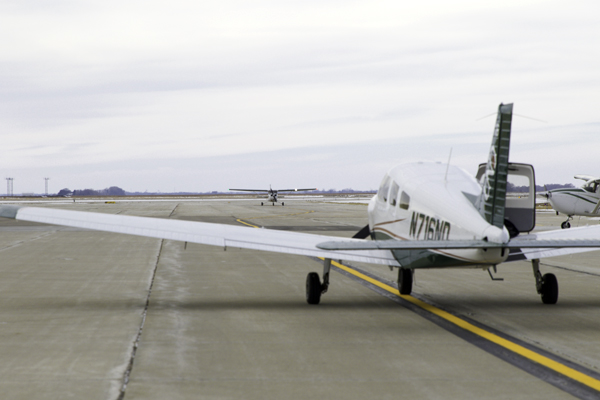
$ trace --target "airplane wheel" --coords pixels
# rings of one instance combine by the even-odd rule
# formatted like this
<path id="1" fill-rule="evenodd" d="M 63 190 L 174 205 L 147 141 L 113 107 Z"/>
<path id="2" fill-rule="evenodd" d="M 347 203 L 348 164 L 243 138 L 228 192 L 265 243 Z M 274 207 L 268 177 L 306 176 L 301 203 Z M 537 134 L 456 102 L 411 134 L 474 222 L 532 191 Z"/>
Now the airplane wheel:
<path id="1" fill-rule="evenodd" d="M 282 206 L 284 206 L 284 202 L 282 202 Z"/>
<path id="2" fill-rule="evenodd" d="M 320 279 L 318 273 L 312 272 L 307 275 L 306 284 L 306 299 L 308 304 L 319 304 L 322 290 Z"/>
<path id="3" fill-rule="evenodd" d="M 561 226 L 562 229 L 567 229 L 571 227 L 570 222 L 568 221 L 566 221 L 562 223 Z"/>
<path id="4" fill-rule="evenodd" d="M 541 296 L 543 304 L 556 304 L 558 299 L 558 284 L 557 279 L 555 275 L 551 273 L 548 273 L 542 276 L 543 281 L 541 289 Z"/>
<path id="5" fill-rule="evenodd" d="M 408 295 L 412 292 L 413 274 L 413 270 L 409 269 L 400 268 L 398 276 L 398 287 L 400 294 L 404 295 Z"/>
<path id="6" fill-rule="evenodd" d="M 263 206 L 263 202 L 261 202 L 261 206 Z"/>

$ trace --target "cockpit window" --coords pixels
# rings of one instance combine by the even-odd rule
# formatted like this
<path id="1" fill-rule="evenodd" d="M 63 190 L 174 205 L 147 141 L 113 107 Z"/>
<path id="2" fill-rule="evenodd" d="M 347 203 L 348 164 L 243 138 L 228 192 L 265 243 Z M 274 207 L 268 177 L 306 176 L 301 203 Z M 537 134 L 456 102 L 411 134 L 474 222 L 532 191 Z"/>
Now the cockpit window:
<path id="1" fill-rule="evenodd" d="M 383 180 L 378 191 L 378 197 L 381 201 L 386 202 L 388 197 L 390 185 L 390 177 L 386 175 Z"/>
<path id="2" fill-rule="evenodd" d="M 410 201 L 410 197 L 407 193 L 403 191 L 400 196 L 400 198 L 399 207 L 403 209 L 408 210 Z"/>
<path id="3" fill-rule="evenodd" d="M 390 199 L 390 204 L 391 206 L 395 206 L 397 203 L 397 199 L 399 188 L 398 184 L 396 182 L 392 181 L 392 183 L 390 193 L 389 195 Z"/>
<path id="4" fill-rule="evenodd" d="M 595 193 L 598 185 L 596 182 L 592 182 L 592 183 L 584 185 L 582 188 L 587 191 L 593 193 Z"/>

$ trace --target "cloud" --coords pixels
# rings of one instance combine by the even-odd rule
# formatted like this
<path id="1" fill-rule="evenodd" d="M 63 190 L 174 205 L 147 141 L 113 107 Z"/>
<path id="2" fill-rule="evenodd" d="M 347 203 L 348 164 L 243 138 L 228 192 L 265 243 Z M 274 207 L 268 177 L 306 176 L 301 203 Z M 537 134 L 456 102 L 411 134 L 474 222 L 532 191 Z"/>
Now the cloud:
<path id="1" fill-rule="evenodd" d="M 476 120 L 495 111 L 499 102 L 515 102 L 515 113 L 547 121 L 547 125 L 515 117 L 515 132 L 528 132 L 527 147 L 542 149 L 550 156 L 540 158 L 539 174 L 574 164 L 592 169 L 593 152 L 585 150 L 599 143 L 592 134 L 598 122 L 596 97 L 600 86 L 600 50 L 594 45 L 600 38 L 591 0 L 564 6 L 561 2 L 513 1 L 491 4 L 473 1 L 402 3 L 390 1 L 363 2 L 323 1 L 225 1 L 121 2 L 26 1 L 0 3 L 0 34 L 9 39 L 0 57 L 0 123 L 4 128 L 1 167 L 15 175 L 55 168 L 67 177 L 69 168 L 88 171 L 88 179 L 97 179 L 118 164 L 137 171 L 123 187 L 137 187 L 142 169 L 150 176 L 172 170 L 175 176 L 182 159 L 227 159 L 240 175 L 249 169 L 239 162 L 263 164 L 263 157 L 286 160 L 275 155 L 321 149 L 327 154 L 339 146 L 355 160 L 365 160 L 378 166 L 392 157 L 363 156 L 372 142 L 377 156 L 396 146 L 412 147 L 412 152 L 396 151 L 397 158 L 414 158 L 417 152 L 438 157 L 433 140 L 446 144 L 474 140 L 478 151 L 480 132 L 486 141 L 494 120 Z M 311 161 L 316 170 L 335 169 L 328 158 Z M 575 134 L 585 139 L 584 150 L 577 141 L 563 143 Z M 353 169 L 357 186 L 366 186 L 359 171 Z M 162 172 L 154 171 L 149 160 L 157 160 Z M 135 169 L 135 162 L 148 166 Z M 523 143 L 517 134 L 515 146 Z"/>

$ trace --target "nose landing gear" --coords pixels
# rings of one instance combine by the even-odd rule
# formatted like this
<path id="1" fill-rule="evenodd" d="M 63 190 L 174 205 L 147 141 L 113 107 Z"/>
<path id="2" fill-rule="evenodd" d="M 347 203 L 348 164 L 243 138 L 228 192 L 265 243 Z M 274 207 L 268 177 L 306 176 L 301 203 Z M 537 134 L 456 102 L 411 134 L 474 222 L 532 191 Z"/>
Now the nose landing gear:
<path id="1" fill-rule="evenodd" d="M 573 217 L 569 215 L 566 221 L 565 221 L 561 224 L 561 228 L 563 229 L 567 229 L 571 227 L 570 222 L 569 222 L 572 218 Z"/>

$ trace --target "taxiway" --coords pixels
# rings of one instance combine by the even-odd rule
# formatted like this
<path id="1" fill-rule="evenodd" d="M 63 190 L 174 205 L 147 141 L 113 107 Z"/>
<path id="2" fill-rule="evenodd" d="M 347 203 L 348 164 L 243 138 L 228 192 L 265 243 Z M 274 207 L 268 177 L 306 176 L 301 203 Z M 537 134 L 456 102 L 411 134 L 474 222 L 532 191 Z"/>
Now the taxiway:
<path id="1" fill-rule="evenodd" d="M 515 366 L 351 277 L 333 272 L 329 289 L 317 307 L 306 304 L 304 292 L 306 273 L 323 269 L 317 260 L 305 257 L 183 243 L 0 219 L 0 390 L 5 398 L 168 399 L 206 398 L 233 399 L 367 398 L 490 399 L 498 398 L 533 399 L 589 397 L 589 394 L 557 387 L 535 373 Z M 584 367 L 592 381 L 600 371 L 600 275 L 598 251 L 542 260 L 542 271 L 556 273 L 561 288 L 558 305 L 543 305 L 537 295 L 530 263 L 518 262 L 500 265 L 496 275 L 504 281 L 492 281 L 486 271 L 467 269 L 417 271 L 414 296 L 437 308 L 478 323 L 562 359 L 564 364 Z M 246 225 L 349 237 L 366 224 L 366 204 L 304 199 L 288 200 L 283 206 L 262 206 L 255 200 L 233 201 L 228 200 L 51 204 L 47 207 Z M 383 266 L 353 265 L 393 286 L 396 275 Z M 537 229 L 558 228 L 563 219 L 550 211 L 537 214 Z"/>

